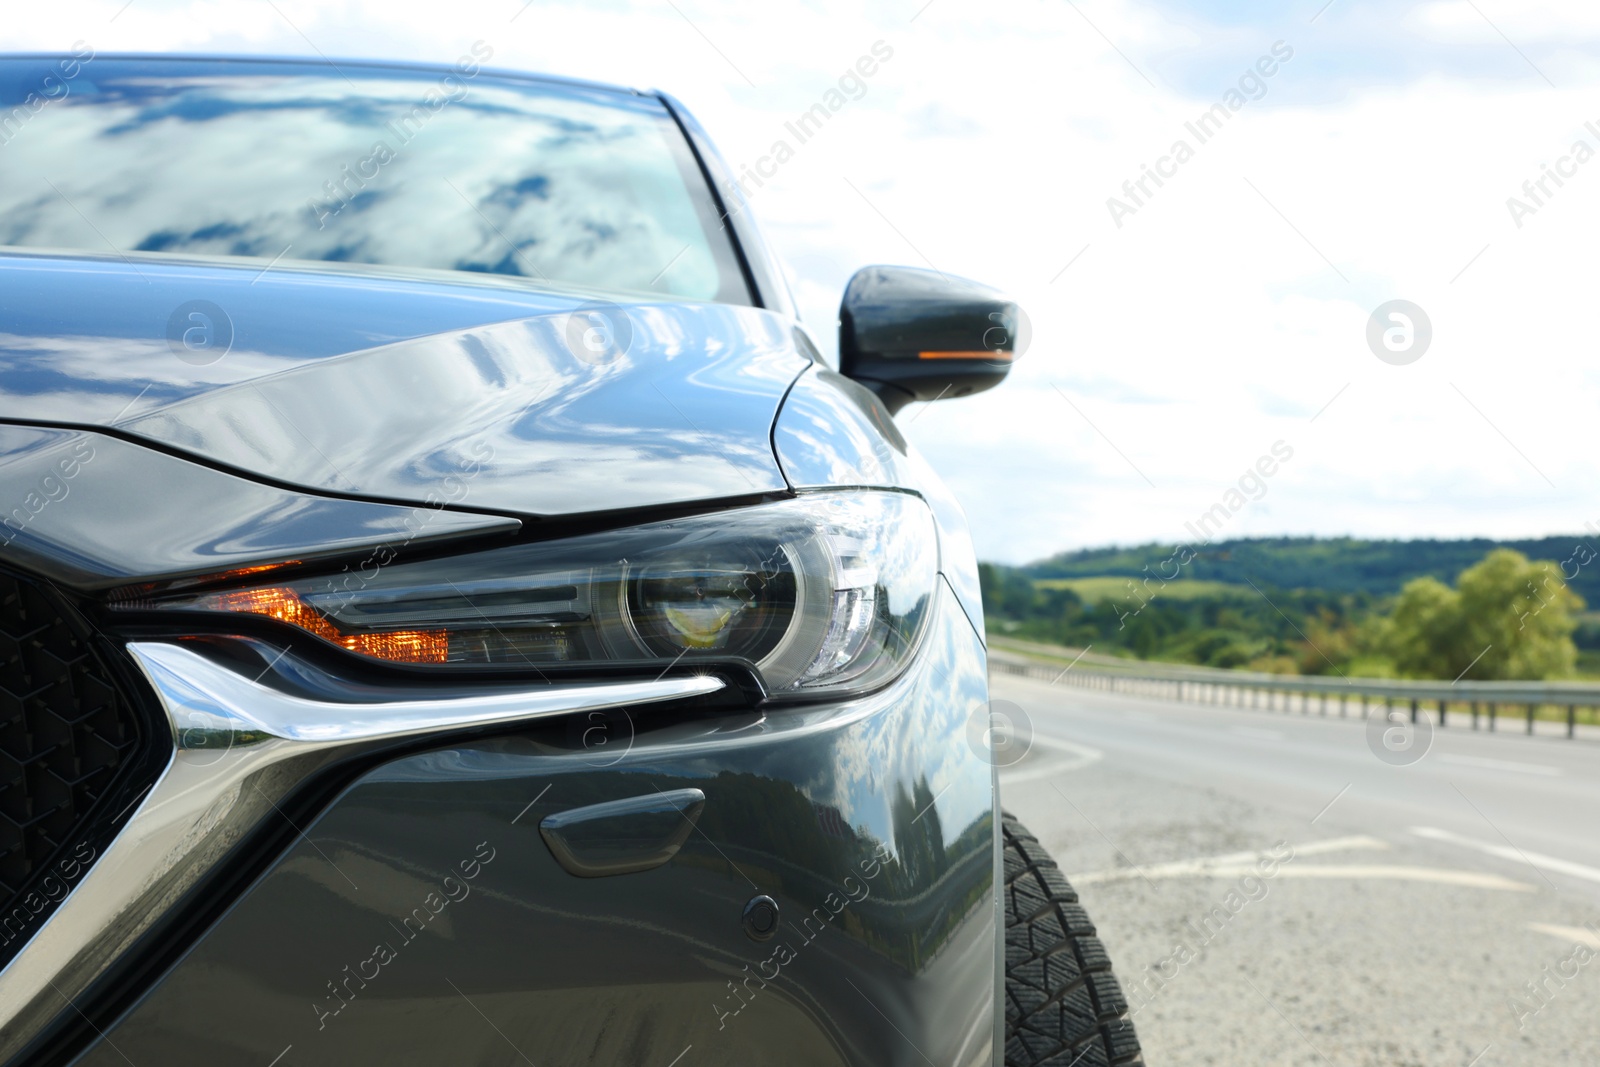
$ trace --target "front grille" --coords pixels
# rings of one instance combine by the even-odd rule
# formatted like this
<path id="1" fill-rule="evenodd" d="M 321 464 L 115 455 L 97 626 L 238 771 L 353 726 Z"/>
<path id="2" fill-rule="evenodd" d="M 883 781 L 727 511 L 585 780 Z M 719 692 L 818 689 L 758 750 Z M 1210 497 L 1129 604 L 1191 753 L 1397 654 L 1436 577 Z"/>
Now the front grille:
<path id="1" fill-rule="evenodd" d="M 85 831 L 96 804 L 119 782 L 119 772 L 137 752 L 140 732 L 137 714 L 93 649 L 88 632 L 72 610 L 41 584 L 0 571 L 0 939 L 8 944 L 62 897 L 88 858 Z"/>

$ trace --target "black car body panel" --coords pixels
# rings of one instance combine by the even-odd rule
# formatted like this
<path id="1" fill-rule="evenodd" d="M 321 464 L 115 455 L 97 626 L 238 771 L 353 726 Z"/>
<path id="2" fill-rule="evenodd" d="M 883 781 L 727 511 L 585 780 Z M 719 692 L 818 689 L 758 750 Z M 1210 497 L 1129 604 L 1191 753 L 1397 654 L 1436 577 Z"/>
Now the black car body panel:
<path id="1" fill-rule="evenodd" d="M 21 491 L 10 511 L 0 517 L 0 548 L 15 565 L 73 589 L 89 591 L 218 575 L 238 568 L 292 560 L 307 564 L 383 544 L 418 548 L 464 537 L 514 533 L 523 525 L 515 518 L 445 510 L 441 503 L 405 507 L 305 493 L 242 478 L 200 463 L 101 433 L 0 424 L 0 481 Z M 150 486 L 161 485 L 164 498 L 161 508 L 149 508 Z"/>
<path id="2" fill-rule="evenodd" d="M 366 499 L 433 505 L 445 497 L 458 506 L 535 516 L 565 515 L 759 494 L 786 488 L 770 447 L 770 425 L 786 389 L 810 362 L 795 350 L 791 329 L 774 313 L 720 304 L 618 304 L 556 294 L 511 294 L 500 285 L 453 284 L 390 276 L 354 278 L 276 268 L 264 275 L 239 266 L 112 265 L 100 260 L 46 261 L 30 256 L 18 300 L 33 309 L 11 321 L 0 346 L 6 371 L 0 396 L 0 419 L 108 427 L 266 480 Z M 166 336 L 168 313 L 200 299 L 222 309 L 231 321 L 232 350 L 200 367 L 177 358 Z M 593 357 L 570 337 L 589 329 L 586 306 L 629 335 L 628 344 Z M 396 324 L 424 332 L 394 341 Z"/>
<path id="3" fill-rule="evenodd" d="M 381 766 L 355 781 L 79 1064 L 269 1062 L 292 1046 L 285 1063 L 461 1063 L 666 1064 L 690 1045 L 694 1064 L 897 1065 L 988 1062 L 993 1004 L 972 993 L 991 982 L 995 948 L 990 768 L 967 747 L 964 708 L 985 698 L 983 651 L 962 611 L 946 591 L 923 659 L 891 690 L 859 701 L 764 716 L 755 712 L 656 731 L 638 714 L 608 739 L 629 748 L 625 764 L 606 746 L 536 733 L 419 753 Z M 705 810 L 677 856 L 658 869 L 600 879 L 573 878 L 539 839 L 539 819 L 574 807 L 687 787 L 705 792 Z M 739 920 L 747 900 L 763 893 L 779 902 L 780 930 L 767 942 L 748 937 Z"/>
<path id="4" fill-rule="evenodd" d="M 780 270 L 705 135 L 679 103 L 660 97 L 722 216 L 752 304 L 666 298 L 482 274 L 343 263 L 8 248 L 0 252 L 0 568 L 41 584 L 95 627 L 95 649 L 151 744 L 94 804 L 94 842 L 113 840 L 205 736 L 226 738 L 216 757 L 301 743 L 316 759 L 282 766 L 281 795 L 221 795 L 200 821 L 228 829 L 190 879 L 139 887 L 161 904 L 59 990 L 35 981 L 25 1008 L 0 1003 L 0 1059 L 10 1067 L 76 1064 L 555 1063 L 998 1064 L 998 787 L 971 724 L 988 695 L 975 559 L 962 510 L 872 393 L 826 368 L 798 321 Z M 144 599 L 175 587 L 247 592 L 262 570 L 331 579 L 418 558 L 630 528 L 666 516 L 713 516 L 761 503 L 784 507 L 857 491 L 933 512 L 938 561 L 925 627 L 901 649 L 909 666 L 884 684 L 770 698 L 749 662 L 500 665 L 476 674 L 370 661 L 273 617 L 157 616 Z M 328 749 L 239 720 L 203 692 L 178 709 L 135 649 L 143 641 L 196 649 L 234 684 L 283 705 L 345 712 L 353 724 L 417 704 L 543 697 L 588 685 L 701 685 L 694 697 L 649 696 L 612 715 L 505 718 Z M 541 820 L 608 802 L 698 789 L 691 832 L 625 825 L 604 848 L 641 850 L 580 874 L 540 835 Z M 777 932 L 753 928 L 745 910 L 760 895 L 777 903 Z M 118 72 L 146 64 L 154 81 L 193 60 L 123 58 Z M 274 70 L 272 60 L 213 60 L 212 74 Z M 197 308 L 207 332 L 199 349 L 183 340 Z M 437 79 L 441 69 L 393 66 L 388 71 Z"/>

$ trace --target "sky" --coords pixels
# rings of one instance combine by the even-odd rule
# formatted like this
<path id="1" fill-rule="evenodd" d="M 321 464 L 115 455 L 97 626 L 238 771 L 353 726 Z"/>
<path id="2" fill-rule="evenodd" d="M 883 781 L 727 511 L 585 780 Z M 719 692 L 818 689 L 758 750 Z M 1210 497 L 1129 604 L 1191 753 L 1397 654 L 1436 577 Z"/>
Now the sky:
<path id="1" fill-rule="evenodd" d="M 1425 0 L 1415 3 L 1237 0 L 893 0 L 758 4 L 704 0 L 611 0 L 583 5 L 519 0 L 65 0 L 9 10 L 5 49 L 261 53 L 454 61 L 482 41 L 494 65 L 669 91 L 691 108 L 734 168 L 753 163 L 864 56 L 888 53 L 871 76 L 846 84 L 851 99 L 752 195 L 752 210 L 789 268 L 807 325 L 826 349 L 835 346 L 838 300 L 852 272 L 871 263 L 929 266 L 1009 291 L 1027 312 L 1032 337 L 1007 382 L 982 396 L 906 408 L 898 421 L 966 505 L 980 558 L 1017 563 L 1080 547 L 1195 540 L 1188 526 L 1220 502 L 1229 520 L 1211 536 L 1519 537 L 1578 532 L 1600 519 L 1590 422 L 1600 405 L 1600 364 L 1593 358 L 1600 163 L 1600 6 L 1537 0 Z"/>

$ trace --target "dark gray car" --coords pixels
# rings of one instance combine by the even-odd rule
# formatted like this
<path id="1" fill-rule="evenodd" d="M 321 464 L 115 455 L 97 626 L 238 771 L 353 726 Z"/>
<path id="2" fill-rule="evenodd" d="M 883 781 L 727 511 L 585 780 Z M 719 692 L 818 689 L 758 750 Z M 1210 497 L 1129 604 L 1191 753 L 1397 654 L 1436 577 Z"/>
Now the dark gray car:
<path id="1" fill-rule="evenodd" d="M 450 67 L 92 54 L 0 59 L 0 1062 L 24 1064 L 839 1064 L 1140 1063 L 1138 1048 L 1095 932 L 1044 850 L 999 811 L 975 563 L 961 509 L 892 423 L 901 405 L 989 388 L 1016 352 L 1017 307 L 995 291 L 927 270 L 867 267 L 845 292 L 836 366 L 818 354 L 732 180 L 692 119 L 667 96 L 483 70 L 473 54 Z"/>

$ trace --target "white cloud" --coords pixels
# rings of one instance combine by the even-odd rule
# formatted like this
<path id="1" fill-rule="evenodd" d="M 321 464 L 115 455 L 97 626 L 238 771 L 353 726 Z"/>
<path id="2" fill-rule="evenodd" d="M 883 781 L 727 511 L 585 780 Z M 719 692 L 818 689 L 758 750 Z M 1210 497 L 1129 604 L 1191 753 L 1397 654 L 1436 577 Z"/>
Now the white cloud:
<path id="1" fill-rule="evenodd" d="M 895 57 L 755 197 L 754 210 L 795 270 L 812 329 L 826 334 L 848 273 L 870 262 L 925 264 L 1006 288 L 1020 296 L 1034 323 L 1034 345 L 1007 385 L 984 396 L 906 412 L 907 431 L 966 501 L 982 556 L 1018 561 L 1081 545 L 1174 538 L 1277 439 L 1296 449 L 1263 498 L 1235 518 L 1240 533 L 1516 535 L 1575 530 L 1600 513 L 1584 492 L 1600 472 L 1584 431 L 1600 397 L 1600 378 L 1588 359 L 1596 269 L 1587 237 L 1600 221 L 1600 159 L 1581 170 L 1518 230 L 1505 201 L 1566 151 L 1600 113 L 1573 42 L 1600 32 L 1600 14 L 1574 4 L 1479 4 L 1561 88 L 1551 89 L 1464 2 L 1432 2 L 1412 16 L 1355 4 L 1312 25 L 1212 28 L 1147 2 L 954 2 L 821 3 L 787 9 L 737 3 L 532 4 L 515 19 L 521 0 L 441 5 L 431 0 L 274 0 L 322 53 L 451 60 L 477 37 L 495 46 L 495 64 L 667 89 L 693 107 L 733 164 L 754 160 L 876 40 L 892 45 Z M 268 5 L 137 0 L 112 22 L 119 0 L 12 11 L 13 47 L 200 50 L 310 52 L 310 45 Z M 1296 57 L 1119 230 L 1105 205 L 1278 38 L 1294 46 Z M 1445 64 L 1362 84 L 1363 53 L 1340 36 L 1359 24 L 1395 54 L 1443 45 L 1505 50 L 1510 74 L 1478 82 Z M 1422 304 L 1434 322 L 1433 348 L 1411 367 L 1387 366 L 1364 347 L 1365 322 L 1375 305 L 1399 296 Z M 1156 67 L 1203 55 L 1220 72 L 1213 87 L 1180 95 Z"/>

